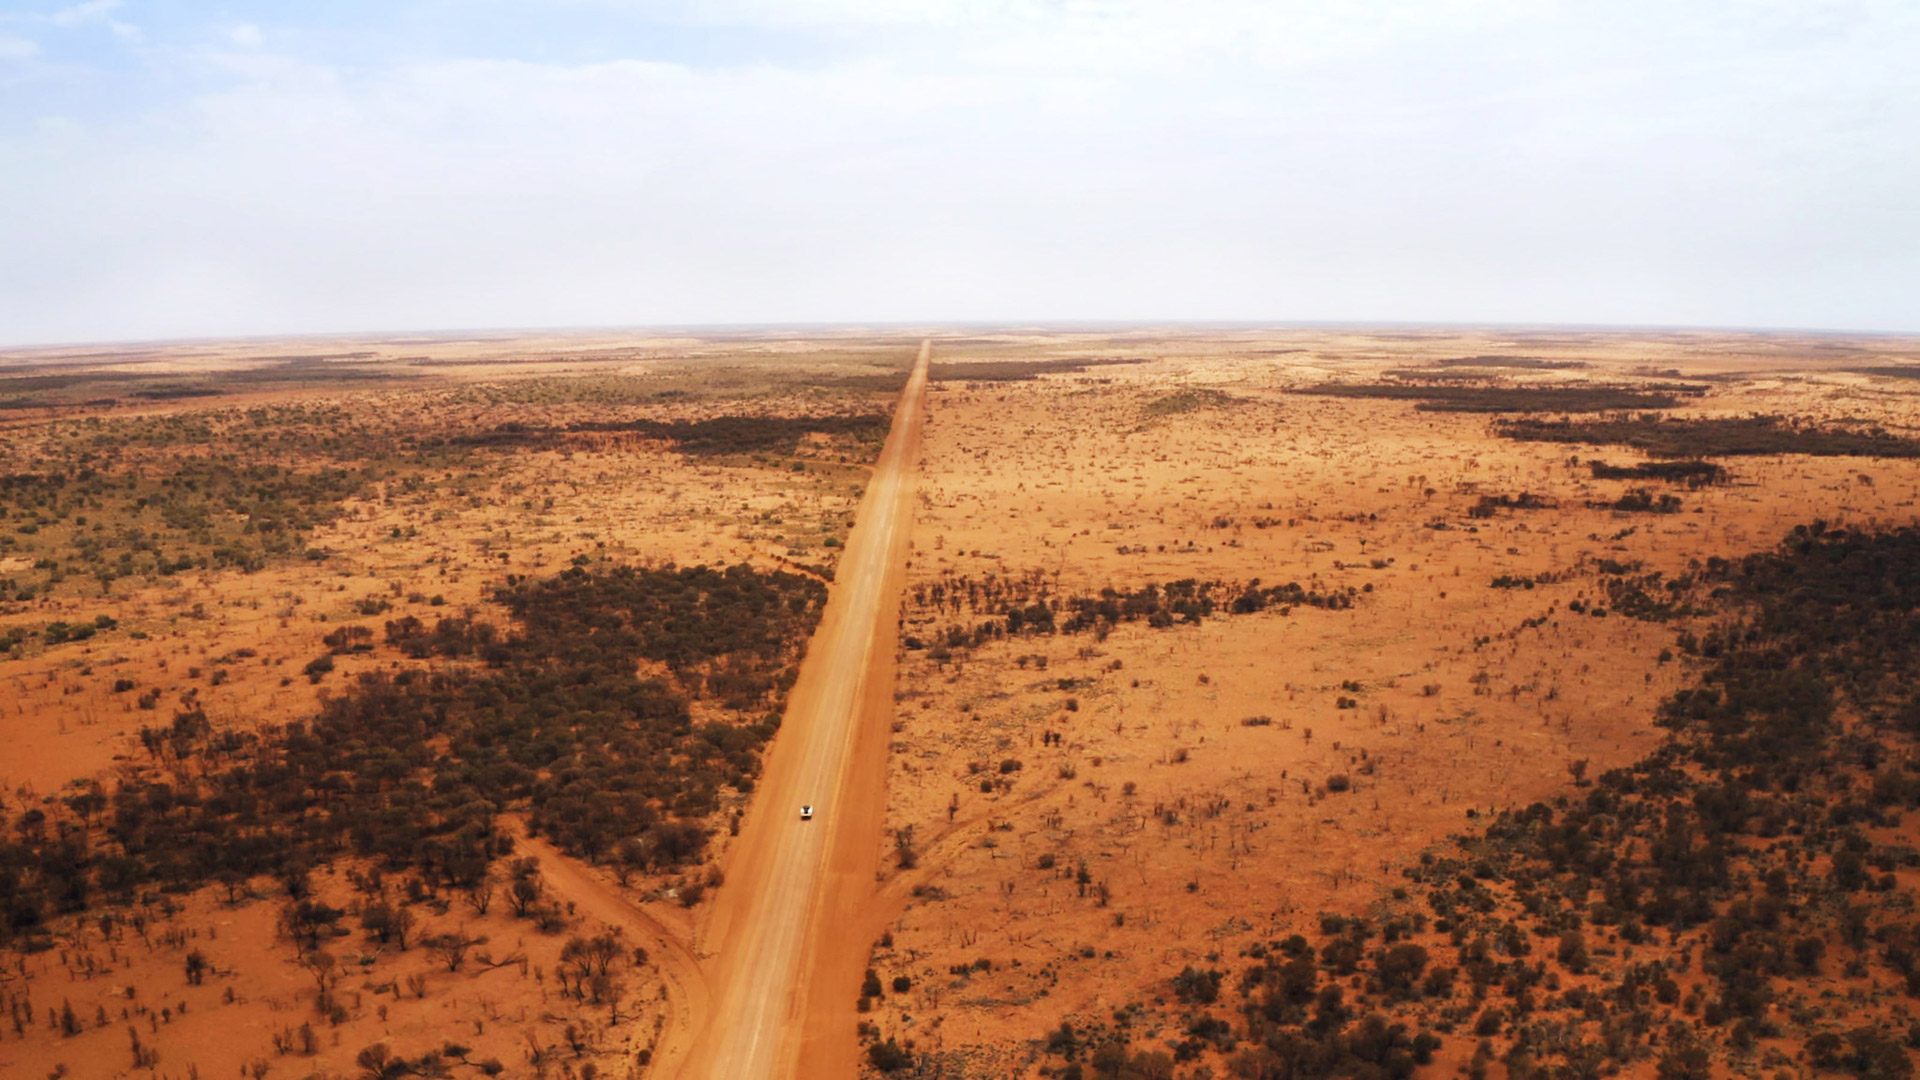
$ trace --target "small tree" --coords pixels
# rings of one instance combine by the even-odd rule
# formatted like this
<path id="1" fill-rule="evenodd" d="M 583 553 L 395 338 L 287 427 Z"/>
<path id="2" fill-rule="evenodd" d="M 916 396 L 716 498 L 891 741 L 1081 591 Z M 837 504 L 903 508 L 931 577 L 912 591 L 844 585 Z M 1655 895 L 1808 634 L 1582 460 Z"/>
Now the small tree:
<path id="1" fill-rule="evenodd" d="M 883 1073 L 893 1073 L 909 1067 L 913 1064 L 913 1057 L 911 1053 L 899 1046 L 895 1039 L 890 1038 L 884 1042 L 874 1042 L 869 1047 L 869 1060 L 876 1069 Z"/>
<path id="2" fill-rule="evenodd" d="M 416 924 L 416 918 L 411 909 L 405 906 L 399 906 L 392 911 L 389 921 L 390 934 L 394 942 L 403 953 L 409 948 L 409 941 Z"/>
<path id="3" fill-rule="evenodd" d="M 496 883 L 489 872 L 481 877 L 468 887 L 466 895 L 469 903 L 478 915 L 484 917 L 487 913 L 496 892 Z"/>
<path id="4" fill-rule="evenodd" d="M 542 892 L 538 876 L 526 876 L 515 879 L 508 893 L 508 898 L 516 917 L 525 918 L 529 911 L 540 899 Z"/>
<path id="5" fill-rule="evenodd" d="M 361 1069 L 362 1080 L 398 1080 L 415 1074 L 414 1066 L 404 1058 L 394 1055 L 384 1043 L 377 1043 L 360 1051 L 356 1058 L 356 1063 Z"/>
<path id="6" fill-rule="evenodd" d="M 1383 989 L 1396 1000 L 1403 1000 L 1416 996 L 1419 981 L 1429 959 L 1428 951 L 1420 945 L 1402 942 L 1382 951 L 1376 960 L 1376 971 Z"/>
<path id="7" fill-rule="evenodd" d="M 1676 1040 L 1671 1042 L 1657 1064 L 1656 1073 L 1659 1080 L 1709 1080 L 1711 1074 L 1709 1053 L 1706 1048 L 1690 1040 Z"/>
<path id="8" fill-rule="evenodd" d="M 426 939 L 427 946 L 440 961 L 445 964 L 450 972 L 458 972 L 463 965 L 469 951 L 475 946 L 486 942 L 486 937 L 471 937 L 463 930 L 439 935 Z"/>
<path id="9" fill-rule="evenodd" d="M 323 949 L 315 949 L 306 954 L 300 962 L 316 982 L 316 1007 L 324 1015 L 330 1011 L 332 989 L 337 982 L 339 974 L 335 958 Z"/>
<path id="10" fill-rule="evenodd" d="M 1575 930 L 1564 933 L 1560 936 L 1556 956 L 1557 960 L 1573 974 L 1585 973 L 1589 960 L 1583 934 Z"/>
<path id="11" fill-rule="evenodd" d="M 648 862 L 647 848 L 636 838 L 629 837 L 620 841 L 615 847 L 614 858 L 614 868 L 621 887 L 627 886 L 634 875 L 644 871 Z"/>
<path id="12" fill-rule="evenodd" d="M 130 1039 L 133 1068 L 153 1070 L 157 1067 L 160 1055 L 157 1049 L 143 1045 L 136 1027 L 128 1026 Z"/>
<path id="13" fill-rule="evenodd" d="M 1223 976 L 1218 970 L 1203 970 L 1188 966 L 1172 979 L 1174 991 L 1181 1001 L 1191 1003 L 1210 1004 L 1217 999 Z"/>

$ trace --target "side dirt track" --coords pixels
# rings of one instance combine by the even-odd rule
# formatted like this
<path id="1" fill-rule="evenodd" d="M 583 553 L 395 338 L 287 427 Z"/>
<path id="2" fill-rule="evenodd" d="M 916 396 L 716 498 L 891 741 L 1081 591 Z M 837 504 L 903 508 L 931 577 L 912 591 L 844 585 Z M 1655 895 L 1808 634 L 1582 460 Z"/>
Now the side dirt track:
<path id="1" fill-rule="evenodd" d="M 661 1074 L 701 1080 L 758 1080 L 769 1077 L 851 1075 L 856 1067 L 854 1006 L 868 939 L 859 935 L 866 920 L 856 914 L 872 897 L 884 808 L 884 784 L 898 613 L 911 520 L 910 487 L 923 416 L 930 343 L 924 343 L 842 557 L 834 591 L 801 671 L 760 785 L 728 864 L 727 878 L 698 947 L 710 962 L 711 1008 L 692 1031 L 690 1046 L 675 1045 L 679 1022 L 660 1047 Z M 812 822 L 798 817 L 804 803 L 816 807 Z"/>
<path id="2" fill-rule="evenodd" d="M 624 932 L 630 941 L 648 950 L 664 985 L 662 998 L 668 1009 L 653 1061 L 659 1069 L 670 1070 L 691 1041 L 692 1027 L 711 1011 L 711 994 L 697 956 L 673 930 L 648 915 L 625 892 L 543 840 L 528 834 L 522 825 L 514 823 L 517 852 L 537 859 L 550 888 L 573 904 L 576 913 Z M 635 1045 L 642 1045 L 655 1035 L 650 1029 L 633 1032 Z"/>

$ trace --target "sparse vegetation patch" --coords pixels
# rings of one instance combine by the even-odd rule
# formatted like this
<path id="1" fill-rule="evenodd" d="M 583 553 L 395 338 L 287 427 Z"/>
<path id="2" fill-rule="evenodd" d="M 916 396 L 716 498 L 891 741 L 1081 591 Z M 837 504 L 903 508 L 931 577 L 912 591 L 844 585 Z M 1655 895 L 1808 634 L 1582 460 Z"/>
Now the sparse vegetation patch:
<path id="1" fill-rule="evenodd" d="M 1322 915 L 1317 945 L 1304 934 L 1250 945 L 1239 974 L 1187 968 L 1169 977 L 1180 1060 L 1215 1059 L 1235 1076 L 1408 1076 L 1446 1041 L 1466 1041 L 1465 1073 L 1481 1077 L 1497 1062 L 1512 1076 L 1542 1077 L 1647 1072 L 1670 1078 L 1751 1072 L 1799 1061 L 1861 1077 L 1908 1078 L 1920 1030 L 1904 1002 L 1920 990 L 1910 896 L 1900 885 L 1918 859 L 1905 837 L 1920 803 L 1920 699 L 1909 675 L 1920 657 L 1920 529 L 1865 533 L 1800 526 L 1777 550 L 1713 565 L 1706 575 L 1735 613 L 1703 635 L 1682 631 L 1678 645 L 1701 665 L 1698 680 L 1657 707 L 1666 740 L 1640 763 L 1587 780 L 1584 760 L 1568 767 L 1578 793 L 1505 814 L 1405 871 L 1409 884 L 1371 916 Z M 1064 1024 L 1047 1049 L 1071 1063 L 1096 1047 L 1117 1068 L 1133 1060 L 1132 1031 L 1104 1032 L 1092 1046 Z M 1621 570 L 1613 601 L 1659 583 Z"/>
<path id="2" fill-rule="evenodd" d="M 1207 409 L 1223 408 L 1239 403 L 1242 399 L 1212 388 L 1184 388 L 1149 400 L 1142 409 L 1149 416 L 1165 416 Z"/>

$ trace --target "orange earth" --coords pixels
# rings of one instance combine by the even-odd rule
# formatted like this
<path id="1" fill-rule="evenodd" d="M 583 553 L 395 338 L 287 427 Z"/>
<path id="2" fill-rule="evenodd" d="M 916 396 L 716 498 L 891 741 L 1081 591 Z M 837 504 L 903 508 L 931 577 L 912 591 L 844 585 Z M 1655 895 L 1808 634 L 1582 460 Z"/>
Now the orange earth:
<path id="1" fill-rule="evenodd" d="M 1303 385 L 1472 356 L 1534 357 L 1586 366 L 1505 372 L 1513 381 L 1711 382 L 1679 415 L 1773 413 L 1915 433 L 1918 382 L 1855 372 L 1920 358 L 1913 339 L 1731 334 L 1275 329 L 934 334 L 925 426 L 910 471 L 910 552 L 870 603 L 899 603 L 898 649 L 863 695 L 863 732 L 849 767 L 866 807 L 837 836 L 810 940 L 802 1008 L 782 1020 L 810 1075 L 844 1075 L 872 1035 L 908 1043 L 949 1077 L 1034 1076 L 1045 1031 L 1164 994 L 1169 973 L 1309 925 L 1321 911 L 1366 912 L 1394 888 L 1408 862 L 1482 814 L 1549 796 L 1651 748 L 1651 706 L 1687 679 L 1667 626 L 1572 614 L 1603 559 L 1683 575 L 1694 561 L 1764 550 L 1798 521 L 1913 522 L 1920 472 L 1910 461 L 1784 456 L 1728 459 L 1732 484 L 1680 492 L 1682 513 L 1653 516 L 1586 507 L 1627 491 L 1569 459 L 1639 460 L 1629 451 L 1498 440 L 1486 415 L 1420 412 L 1411 403 L 1293 395 Z M 455 971 L 433 953 L 342 939 L 332 1019 L 316 1011 L 316 980 L 279 927 L 268 881 L 231 903 L 219 888 L 63 925 L 56 950 L 8 958 L 0 979 L 18 1026 L 0 1029 L 0 1076 L 351 1076 L 373 1043 L 410 1056 L 452 1044 L 510 1076 L 653 1076 L 735 1035 L 708 1025 L 735 973 L 718 950 L 761 879 L 740 869 L 788 791 L 771 783 L 716 813 L 710 868 L 628 884 L 523 838 L 572 923 L 556 934 L 450 895 L 415 902 L 421 930 L 484 937 Z M 585 551 L 623 559 L 831 569 L 863 497 L 874 450 L 820 444 L 802 471 L 684 456 L 659 443 L 610 438 L 562 449 L 517 451 L 359 499 L 305 540 L 325 558 L 59 588 L 0 613 L 0 627 L 112 615 L 118 626 L 82 643 L 0 652 L 1 777 L 10 812 L 141 763 L 138 728 L 193 700 L 220 726 L 298 718 L 368 661 L 348 656 L 319 684 L 299 676 L 324 634 L 383 601 L 377 620 L 486 607 L 486 590 L 507 574 L 551 574 Z M 219 343 L 0 355 L 0 375 L 54 371 L 206 383 L 312 355 L 294 373 L 210 398 L 88 406 L 75 397 L 0 413 L 0 443 L 11 473 L 55 463 L 85 425 L 334 405 L 358 423 L 439 432 L 574 419 L 889 409 L 921 333 L 713 336 L 575 335 Z M 1190 579 L 1357 589 L 1351 609 L 1213 615 L 1195 625 L 1011 637 L 949 650 L 906 647 L 985 617 L 931 601 L 933 587 L 1004 582 L 1057 597 Z M 609 928 L 646 955 L 617 962 L 617 1004 L 565 997 L 556 982 L 563 939 Z M 966 363 L 1143 359 L 1005 382 L 954 378 Z M 1557 509 L 1467 514 L 1483 494 L 1551 498 Z M 324 896 L 353 906 L 355 865 L 318 873 Z M 111 686 L 119 677 L 162 692 L 154 716 Z M 695 878 L 722 883 L 691 909 L 674 891 Z M 1496 576 L 1564 575 L 1532 589 L 1492 589 Z M 30 573 L 33 556 L 0 551 L 0 578 Z M 861 1009 L 859 981 L 869 967 L 888 989 Z M 183 957 L 198 948 L 212 968 L 188 986 Z M 158 1061 L 135 1070 L 129 1028 Z M 363 385 L 332 377 L 349 368 L 383 375 Z M 742 842 L 731 844 L 725 822 L 744 809 Z"/>

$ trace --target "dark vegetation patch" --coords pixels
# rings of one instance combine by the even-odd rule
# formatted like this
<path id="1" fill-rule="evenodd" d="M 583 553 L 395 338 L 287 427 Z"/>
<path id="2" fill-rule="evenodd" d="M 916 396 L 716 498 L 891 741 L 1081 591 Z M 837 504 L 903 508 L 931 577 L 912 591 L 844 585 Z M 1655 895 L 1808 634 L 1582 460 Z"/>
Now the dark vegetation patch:
<path id="1" fill-rule="evenodd" d="M 1665 622 L 1704 615 L 1710 611 L 1708 600 L 1703 595 L 1702 575 L 1693 572 L 1669 579 L 1660 571 L 1643 571 L 1639 563 L 1617 564 L 1609 560 L 1601 560 L 1598 582 L 1605 599 L 1604 606 L 1598 601 L 1585 605 L 1585 613 L 1604 616 L 1609 609 L 1624 617 L 1653 622 Z M 1725 570 L 1725 563 L 1709 561 L 1715 573 Z M 1577 600 L 1568 606 L 1574 613 L 1582 613 L 1581 601 Z"/>
<path id="2" fill-rule="evenodd" d="M 1090 633 L 1102 640 L 1120 623 L 1143 622 L 1155 629 L 1196 623 L 1214 614 L 1248 614 L 1273 608 L 1285 616 L 1298 606 L 1340 611 L 1350 608 L 1360 591 L 1351 587 L 1326 589 L 1304 587 L 1297 583 L 1264 586 L 1258 579 L 1245 583 L 1183 579 L 1161 585 L 1151 583 L 1132 590 L 1105 588 L 1096 595 L 1055 596 L 1038 572 L 1019 577 L 948 575 L 935 582 L 916 586 L 910 599 L 918 618 L 909 622 L 949 621 L 942 630 L 910 632 L 902 640 L 908 649 L 927 649 L 931 658 L 944 662 L 956 650 L 977 647 L 990 641 L 1019 636 Z"/>
<path id="3" fill-rule="evenodd" d="M 1598 589 L 1595 596 L 1582 592 L 1566 605 L 1570 614 L 1604 618 L 1612 614 L 1644 621 L 1662 622 L 1708 614 L 1705 579 L 1726 569 L 1725 560 L 1711 559 L 1702 568 L 1707 574 L 1692 571 L 1669 579 L 1662 571 L 1645 571 L 1640 561 L 1620 562 L 1603 558 L 1589 564 L 1583 559 L 1580 568 L 1527 575 L 1498 575 L 1490 582 L 1492 588 L 1532 590 L 1537 586 L 1561 583 L 1579 576 L 1582 569 L 1590 566 Z"/>
<path id="4" fill-rule="evenodd" d="M 1726 418 L 1665 418 L 1650 413 L 1579 420 L 1570 419 L 1548 420 L 1531 418 L 1497 421 L 1495 431 L 1502 437 L 1523 441 L 1628 446 L 1658 458 L 1696 458 L 1723 456 L 1790 454 L 1906 458 L 1920 456 L 1920 442 L 1874 428 L 1827 427 L 1777 416 Z"/>
<path id="5" fill-rule="evenodd" d="M 1898 379 L 1920 379 L 1920 365 L 1892 365 L 1848 369 L 1850 373 Z"/>
<path id="6" fill-rule="evenodd" d="M 234 893 L 255 875 L 276 874 L 297 897 L 310 867 L 350 853 L 413 872 L 429 889 L 478 886 L 511 845 L 495 819 L 507 810 L 525 811 L 533 828 L 573 854 L 622 869 L 663 871 L 701 860 L 720 787 L 748 790 L 826 596 L 824 587 L 803 576 L 740 567 L 570 569 L 552 579 L 510 582 L 496 597 L 516 621 L 506 632 L 468 616 L 445 619 L 431 629 L 409 618 L 385 626 L 385 647 L 410 657 L 439 656 L 456 663 L 367 671 L 307 720 L 249 730 L 218 727 L 190 701 L 167 726 L 141 729 L 148 765 L 109 782 L 76 783 L 55 800 L 18 809 L 0 845 L 0 940 L 38 948 L 55 916 L 222 881 Z M 734 721 L 694 724 L 688 703 L 698 696 L 735 710 Z M 664 666 L 667 675 L 643 678 L 635 673 L 642 660 Z M 370 634 L 340 635 L 347 652 L 372 641 Z"/>
<path id="7" fill-rule="evenodd" d="M 1536 372 L 1580 370 L 1590 367 L 1586 362 L 1526 357 L 1515 357 L 1483 355 L 1442 359 L 1430 366 L 1389 369 L 1382 373 L 1391 378 L 1445 382 L 1486 381 L 1506 372 Z"/>
<path id="8" fill-rule="evenodd" d="M 38 641 L 49 647 L 89 640 L 100 632 L 117 628 L 119 622 L 112 616 L 101 614 L 90 620 L 56 621 L 36 627 L 29 625 L 17 625 L 0 629 L 0 653 L 11 653 L 17 658 L 13 651 L 30 642 Z M 10 588 L 10 583 L 0 579 L 0 597 L 4 597 Z"/>
<path id="9" fill-rule="evenodd" d="M 1202 410 L 1224 408 L 1238 404 L 1243 400 L 1232 395 L 1212 388 L 1184 388 L 1148 401 L 1143 407 L 1143 412 L 1150 416 L 1160 416 L 1173 415 Z"/>
<path id="10" fill-rule="evenodd" d="M 1493 518 L 1500 510 L 1528 511 L 1554 509 L 1558 508 L 1558 501 L 1552 497 L 1523 491 L 1520 495 L 1481 495 L 1468 511 L 1468 517 L 1478 519 Z"/>
<path id="11" fill-rule="evenodd" d="M 587 433 L 624 433 L 673 443 L 678 451 L 693 456 L 707 457 L 762 453 L 791 454 L 807 435 L 820 435 L 851 440 L 875 450 L 883 443 L 891 425 L 891 417 L 882 412 L 837 415 L 789 416 L 726 415 L 693 420 L 636 419 L 613 421 L 588 421 L 556 428 L 510 422 L 481 433 L 455 436 L 448 441 L 457 446 L 500 448 L 544 448 L 567 444 L 575 434 Z"/>
<path id="12" fill-rule="evenodd" d="M 1617 466 L 1598 460 L 1587 461 L 1593 478 L 1604 480 L 1650 480 L 1681 484 L 1694 488 L 1723 484 L 1731 478 L 1728 470 L 1717 464 L 1700 460 L 1656 461 Z"/>
<path id="13" fill-rule="evenodd" d="M 141 389 L 133 391 L 131 396 L 148 400 L 178 400 L 221 396 L 225 392 L 214 387 L 202 386 L 162 386 Z"/>
<path id="14" fill-rule="evenodd" d="M 1662 409 L 1676 407 L 1682 403 L 1677 391 L 1666 389 L 1655 391 L 1621 387 L 1591 386 L 1518 386 L 1387 383 L 1324 383 L 1292 391 L 1301 394 L 1350 398 L 1414 401 L 1420 411 L 1483 413 L 1518 412 L 1601 412 L 1634 409 Z"/>
<path id="15" fill-rule="evenodd" d="M 850 439 L 877 448 L 885 439 L 891 425 L 891 417 L 883 412 L 805 417 L 759 416 L 722 416 L 693 421 L 640 420 L 575 426 L 574 430 L 607 431 L 630 431 L 643 437 L 672 441 L 681 452 L 696 456 L 717 456 L 730 454 L 764 452 L 790 453 L 808 434 Z"/>
<path id="16" fill-rule="evenodd" d="M 1657 494 L 1646 488 L 1635 488 L 1612 500 L 1596 500 L 1587 502 L 1588 508 L 1608 510 L 1621 513 L 1648 513 L 1665 514 L 1678 513 L 1682 507 L 1682 501 L 1678 496 L 1668 493 Z"/>
<path id="17" fill-rule="evenodd" d="M 0 390 L 16 394 L 32 394 L 94 386 L 104 383 L 127 383 L 131 377 L 121 373 L 66 372 L 22 375 L 9 375 L 0 377 Z"/>
<path id="18" fill-rule="evenodd" d="M 1648 1075 L 1687 1080 L 1805 1066 L 1867 1080 L 1910 1078 L 1920 1030 L 1908 1002 L 1920 992 L 1920 936 L 1906 882 L 1920 862 L 1910 838 L 1920 795 L 1920 692 L 1910 675 L 1920 663 L 1920 529 L 1865 533 L 1800 526 L 1776 550 L 1735 561 L 1713 560 L 1700 577 L 1733 612 L 1706 632 L 1681 632 L 1676 645 L 1697 665 L 1697 679 L 1656 708 L 1664 741 L 1641 762 L 1588 780 L 1584 762 L 1569 763 L 1573 792 L 1499 817 L 1406 870 L 1407 884 L 1369 918 L 1322 915 L 1318 934 L 1253 943 L 1228 970 L 1188 968 L 1167 979 L 1172 1014 L 1140 1016 L 1129 1026 L 1186 1031 L 1175 1057 L 1216 1060 L 1237 1077 L 1407 1077 L 1442 1038 L 1468 1040 L 1464 1074 L 1484 1078 L 1497 1063 L 1513 1078 Z M 1070 1063 L 1125 1059 L 1131 1032 L 1098 1026 L 1096 1040 L 1064 1023 L 1045 1045 Z"/>
<path id="19" fill-rule="evenodd" d="M 1542 358 L 1492 355 L 1450 358 L 1439 360 L 1436 366 L 1444 368 L 1498 368 L 1535 371 L 1586 369 L 1589 365 L 1582 361 L 1546 359 Z"/>
<path id="20" fill-rule="evenodd" d="M 1017 360 L 948 363 L 930 362 L 928 377 L 931 381 L 1008 382 L 1031 380 L 1045 375 L 1082 372 L 1093 367 L 1146 363 L 1146 358 L 1085 358 L 1081 359 Z"/>

